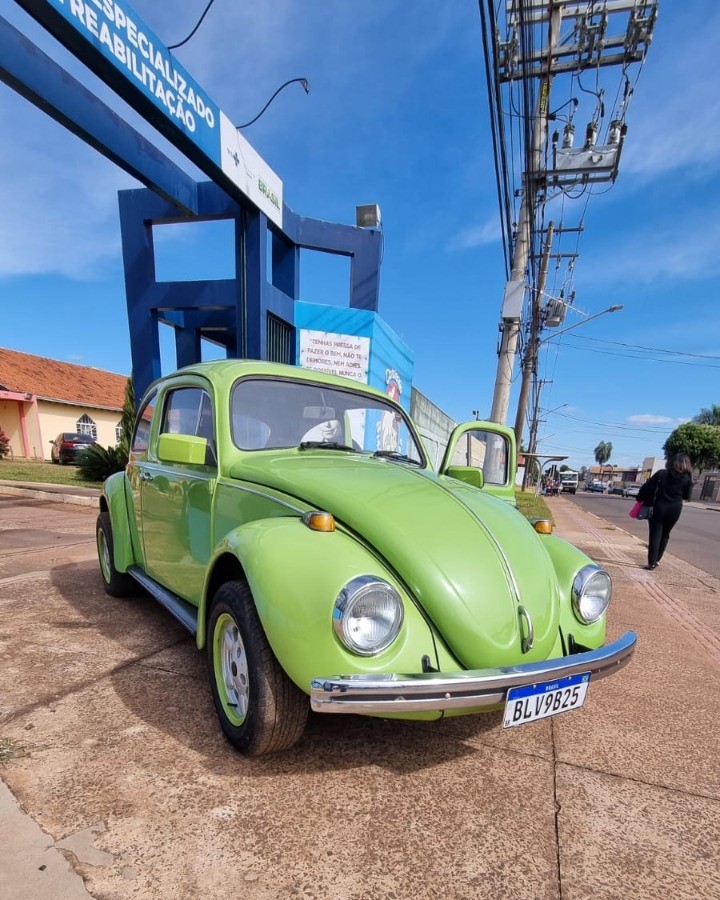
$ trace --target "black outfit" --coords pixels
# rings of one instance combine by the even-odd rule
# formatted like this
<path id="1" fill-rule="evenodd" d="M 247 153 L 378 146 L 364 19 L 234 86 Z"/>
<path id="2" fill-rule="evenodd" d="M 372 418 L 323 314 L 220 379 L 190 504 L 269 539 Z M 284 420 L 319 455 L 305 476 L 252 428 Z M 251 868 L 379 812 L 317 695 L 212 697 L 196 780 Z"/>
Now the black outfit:
<path id="1" fill-rule="evenodd" d="M 638 500 L 653 507 L 653 514 L 649 521 L 648 568 L 655 568 L 665 551 L 671 531 L 681 515 L 683 500 L 690 500 L 692 485 L 691 476 L 686 472 L 679 472 L 674 469 L 668 469 L 657 472 L 640 488 L 637 496 Z"/>

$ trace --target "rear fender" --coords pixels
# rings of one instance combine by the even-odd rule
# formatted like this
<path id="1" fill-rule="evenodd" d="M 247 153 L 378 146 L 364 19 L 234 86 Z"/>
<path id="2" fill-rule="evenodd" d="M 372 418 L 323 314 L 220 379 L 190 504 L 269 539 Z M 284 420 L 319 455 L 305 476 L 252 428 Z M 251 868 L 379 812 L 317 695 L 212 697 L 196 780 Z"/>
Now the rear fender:
<path id="1" fill-rule="evenodd" d="M 125 472 L 118 472 L 109 477 L 105 482 L 100 503 L 101 510 L 108 509 L 111 519 L 115 568 L 119 572 L 126 572 L 129 566 L 136 562 L 133 550 L 129 524 L 129 518 L 125 485 Z"/>
<path id="2" fill-rule="evenodd" d="M 389 571 L 357 541 L 343 532 L 324 533 L 313 531 L 298 518 L 288 517 L 251 522 L 228 533 L 217 549 L 209 566 L 198 616 L 197 644 L 200 649 L 205 644 L 209 606 L 219 581 L 212 576 L 216 566 L 228 571 L 229 553 L 237 560 L 249 585 L 267 638 L 277 659 L 290 678 L 307 694 L 313 678 L 338 672 L 422 672 L 422 658 L 426 655 L 436 668 L 437 660 L 431 629 L 403 587 Z M 383 578 L 397 589 L 403 601 L 404 621 L 398 637 L 389 648 L 372 657 L 357 656 L 345 648 L 333 630 L 333 607 L 338 594 L 351 579 L 367 574 Z"/>

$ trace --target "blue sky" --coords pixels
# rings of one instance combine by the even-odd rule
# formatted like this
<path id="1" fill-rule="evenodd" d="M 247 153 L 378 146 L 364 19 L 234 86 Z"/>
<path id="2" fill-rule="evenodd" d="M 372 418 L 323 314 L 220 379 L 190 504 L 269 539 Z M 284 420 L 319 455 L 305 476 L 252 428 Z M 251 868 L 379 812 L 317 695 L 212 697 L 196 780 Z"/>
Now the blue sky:
<path id="1" fill-rule="evenodd" d="M 379 0 L 363 4 L 269 0 L 261 4 L 216 0 L 198 34 L 176 55 L 217 104 L 236 122 L 252 119 L 281 82 L 300 75 L 310 79 L 310 95 L 294 84 L 280 95 L 260 121 L 243 133 L 284 181 L 286 203 L 303 215 L 352 224 L 357 204 L 377 202 L 382 208 L 385 239 L 379 312 L 415 352 L 415 385 L 457 421 L 489 414 L 496 369 L 497 325 L 505 280 L 477 3 L 470 0 Z M 590 316 L 616 303 L 625 308 L 542 344 L 541 375 L 545 381 L 540 450 L 568 455 L 573 466 L 594 463 L 592 450 L 600 440 L 612 441 L 614 465 L 636 465 L 646 456 L 661 455 L 662 442 L 676 425 L 720 400 L 720 96 L 715 58 L 720 41 L 720 8 L 711 0 L 664 1 L 649 54 L 627 114 L 628 132 L 618 180 L 609 192 L 590 198 L 574 278 L 576 306 Z M 0 346 L 125 373 L 130 365 L 116 191 L 138 183 L 0 83 L 0 311 Z M 230 277 L 230 233 L 217 226 L 166 228 L 158 240 L 159 272 L 167 277 Z M 9 0 L 0 0 L 0 13 L 153 139 L 192 175 L 202 176 Z M 348 263 L 335 257 L 314 260 L 302 255 L 301 299 L 322 303 L 342 303 L 347 295 Z M 168 44 L 186 37 L 206 3 L 134 0 L 136 12 Z M 580 216 L 584 198 L 561 210 L 567 221 Z M 566 101 L 568 88 L 555 81 L 552 101 Z M 552 271 L 547 290 L 557 292 L 564 273 Z M 508 420 L 514 422 L 519 376 L 512 394 Z M 162 362 L 169 371 L 175 362 L 166 348 Z M 549 206 L 546 219 L 561 214 L 558 203 Z M 569 312 L 566 326 L 583 318 Z"/>

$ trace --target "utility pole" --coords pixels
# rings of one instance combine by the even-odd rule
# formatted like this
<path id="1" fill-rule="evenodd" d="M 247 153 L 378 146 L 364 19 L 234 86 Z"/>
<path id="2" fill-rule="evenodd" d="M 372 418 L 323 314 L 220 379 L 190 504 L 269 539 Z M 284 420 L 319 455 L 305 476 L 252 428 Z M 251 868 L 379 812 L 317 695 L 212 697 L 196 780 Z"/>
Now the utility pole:
<path id="1" fill-rule="evenodd" d="M 554 234 L 554 221 L 549 221 L 547 229 L 546 238 L 537 285 L 533 297 L 529 337 L 523 361 L 523 375 L 514 428 L 517 446 L 521 446 L 531 380 L 537 369 L 537 361 L 541 324 L 541 311 L 547 276 L 549 262 Z"/>
<path id="2" fill-rule="evenodd" d="M 562 13 L 560 7 L 555 7 L 550 3 L 547 51 L 548 66 L 546 75 L 542 81 L 533 123 L 532 142 L 529 171 L 525 172 L 524 187 L 512 263 L 512 269 L 508 288 L 513 284 L 524 283 L 530 257 L 539 176 L 543 165 L 543 150 L 546 142 L 550 93 L 552 78 L 552 69 L 550 62 L 559 37 Z M 513 370 L 521 324 L 522 311 L 509 308 L 510 304 L 504 303 L 499 354 L 490 420 L 504 425 L 507 418 Z M 506 298 L 510 294 L 506 288 Z"/>
<path id="3" fill-rule="evenodd" d="M 521 176 L 521 200 L 511 252 L 511 274 L 505 288 L 500 321 L 501 336 L 490 420 L 506 423 L 514 366 L 523 314 L 524 298 L 535 231 L 535 219 L 538 206 L 545 202 L 547 189 L 579 188 L 581 192 L 591 184 L 615 181 L 626 131 L 625 112 L 632 90 L 627 71 L 629 65 L 645 60 L 656 22 L 659 0 L 506 0 L 506 39 L 501 39 L 496 15 L 502 4 L 480 0 L 483 23 L 489 22 L 494 39 L 488 84 L 491 112 L 499 123 L 513 110 L 512 94 L 508 111 L 503 108 L 500 84 L 512 85 L 538 78 L 540 87 L 530 133 L 522 150 L 525 169 Z M 596 96 L 597 107 L 586 129 L 584 147 L 573 148 L 575 130 L 571 113 L 566 119 L 561 145 L 559 131 L 553 135 L 552 145 L 548 147 L 548 126 L 550 91 L 555 75 L 575 76 L 587 69 L 595 70 L 621 65 L 626 88 L 609 124 L 606 143 L 598 146 L 597 139 L 604 115 L 603 90 L 585 91 Z M 498 182 L 499 197 L 510 227 L 510 192 Z M 547 41 L 538 49 L 534 48 L 533 29 L 547 27 Z M 493 134 L 493 141 L 504 150 L 497 157 L 506 166 L 503 128 Z M 623 30 L 611 34 L 611 23 L 621 21 Z M 540 292 L 536 289 L 533 301 L 533 319 Z M 565 22 L 569 33 L 561 40 L 560 29 Z M 546 152 L 551 163 L 544 169 Z M 522 416 L 527 405 L 527 387 Z M 571 97 L 576 109 L 578 98 Z"/>

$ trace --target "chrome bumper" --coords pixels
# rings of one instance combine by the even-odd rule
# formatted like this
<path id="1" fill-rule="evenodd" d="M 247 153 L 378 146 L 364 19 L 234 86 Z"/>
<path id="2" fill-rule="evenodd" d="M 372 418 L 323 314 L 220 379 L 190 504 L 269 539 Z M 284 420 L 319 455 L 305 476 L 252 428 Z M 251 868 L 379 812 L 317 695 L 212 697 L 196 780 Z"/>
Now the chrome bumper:
<path id="1" fill-rule="evenodd" d="M 482 708 L 504 702 L 509 689 L 553 680 L 580 673 L 590 673 L 593 681 L 611 674 L 630 661 L 638 636 L 629 630 L 619 639 L 596 650 L 544 661 L 494 668 L 445 673 L 349 675 L 314 679 L 311 685 L 311 707 L 315 712 L 338 713 L 390 713 Z"/>

